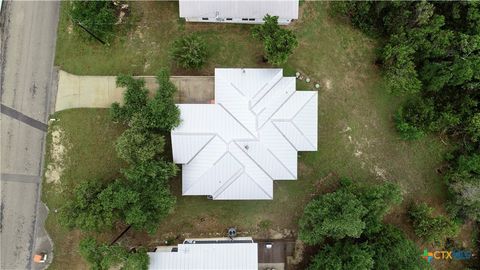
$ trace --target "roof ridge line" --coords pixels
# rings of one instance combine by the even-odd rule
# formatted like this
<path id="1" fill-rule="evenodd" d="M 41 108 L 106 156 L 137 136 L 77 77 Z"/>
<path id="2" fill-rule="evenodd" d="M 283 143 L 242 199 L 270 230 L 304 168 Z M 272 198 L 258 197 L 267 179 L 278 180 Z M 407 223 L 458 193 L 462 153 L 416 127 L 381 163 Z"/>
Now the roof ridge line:
<path id="1" fill-rule="evenodd" d="M 229 151 L 227 150 L 214 162 L 213 162 L 211 167 L 209 167 L 209 169 L 204 172 L 198 177 L 195 179 L 199 179 L 201 178 L 211 170 L 215 164 L 216 164 L 228 154 L 229 154 Z M 184 192 L 182 188 L 182 195 L 187 192 L 191 189 L 191 188 L 201 182 L 197 181 L 196 182 L 189 186 Z M 244 166 L 240 163 L 239 163 L 242 168 Z M 183 188 L 183 179 L 182 180 L 182 186 Z M 181 177 L 183 178 L 183 176 Z"/>
<path id="2" fill-rule="evenodd" d="M 241 168 L 235 172 L 235 174 L 230 177 L 226 182 L 215 191 L 212 195 L 214 199 L 220 195 L 230 186 L 240 177 L 245 170 L 243 166 Z"/>
<path id="3" fill-rule="evenodd" d="M 284 77 L 282 72 L 278 72 L 281 73 L 280 77 L 272 86 L 272 87 L 262 95 L 261 98 L 258 99 L 253 105 L 249 104 L 249 108 L 253 109 L 253 107 L 254 107 L 272 90 Z M 271 80 L 264 85 L 264 87 L 269 84 L 278 74 L 278 73 L 271 79 Z M 262 90 L 263 88 L 263 87 L 261 88 Z M 258 96 L 258 91 L 257 94 Z"/>
<path id="4" fill-rule="evenodd" d="M 295 123 L 292 119 L 291 123 L 294 127 L 294 128 L 298 130 L 299 132 L 313 148 L 316 148 L 308 138 Z"/>
<path id="5" fill-rule="evenodd" d="M 304 108 L 313 98 L 314 97 L 319 95 L 315 95 L 316 92 L 314 91 L 303 91 L 306 92 L 313 92 L 312 96 L 304 103 L 296 113 L 292 116 L 291 120 L 293 121 L 294 119 Z M 318 111 L 317 112 L 318 114 Z"/>
<path id="6" fill-rule="evenodd" d="M 246 97 L 246 95 L 235 85 L 231 82 L 230 81 L 230 85 L 238 92 L 244 97 Z"/>
<path id="7" fill-rule="evenodd" d="M 261 166 L 254 160 L 256 159 L 254 159 L 244 151 L 240 145 L 238 145 L 237 141 L 234 141 L 235 144 L 242 152 L 243 153 L 251 160 L 255 163 L 255 165 L 263 171 L 268 177 L 272 179 L 272 181 L 275 180 L 274 177 L 273 177 Z"/>
<path id="8" fill-rule="evenodd" d="M 255 138 L 258 139 L 258 136 L 255 135 L 246 127 L 229 111 L 225 107 L 222 103 L 215 103 L 218 105 L 239 124 L 251 135 Z"/>
<path id="9" fill-rule="evenodd" d="M 245 170 L 239 177 L 243 174 L 245 174 L 251 181 L 252 182 L 265 194 L 266 194 L 268 198 L 273 199 L 273 192 L 271 196 L 262 186 L 260 186 L 248 173 L 247 174 Z M 217 196 L 222 194 L 225 190 L 223 190 L 222 193 L 218 194 Z M 233 182 L 232 183 L 233 185 Z"/>
<path id="10" fill-rule="evenodd" d="M 287 140 L 287 141 L 297 152 L 299 151 L 294 145 L 286 136 L 276 124 L 277 120 L 273 120 L 271 121 L 273 125 L 282 136 L 283 137 Z M 277 121 L 280 122 L 291 122 L 291 120 L 283 120 L 281 121 Z"/>
<path id="11" fill-rule="evenodd" d="M 288 171 L 291 175 L 292 176 L 296 179 L 297 178 L 280 160 L 268 147 L 267 150 L 282 166 L 283 167 Z"/>
<path id="12" fill-rule="evenodd" d="M 259 127 L 256 129 L 260 129 L 268 122 L 269 122 L 268 120 L 274 121 L 270 119 L 281 109 L 279 108 L 282 108 L 285 104 L 286 102 L 290 100 L 293 95 L 298 91 L 296 90 L 295 89 L 292 93 L 292 94 L 289 95 L 287 99 L 282 102 L 278 108 L 271 114 L 267 121 L 266 121 Z"/>
<path id="13" fill-rule="evenodd" d="M 201 152 L 202 152 L 205 147 L 217 136 L 216 134 L 212 134 L 210 139 L 198 150 L 196 154 L 185 163 L 186 164 L 190 163 L 190 161 L 191 161 Z"/>

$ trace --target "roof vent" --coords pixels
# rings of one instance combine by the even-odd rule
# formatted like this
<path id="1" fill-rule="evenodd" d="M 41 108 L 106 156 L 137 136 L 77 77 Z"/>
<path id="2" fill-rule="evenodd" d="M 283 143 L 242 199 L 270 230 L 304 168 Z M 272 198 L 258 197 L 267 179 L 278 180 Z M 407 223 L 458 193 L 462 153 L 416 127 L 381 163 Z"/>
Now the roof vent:
<path id="1" fill-rule="evenodd" d="M 231 228 L 228 229 L 228 237 L 233 240 L 233 237 L 236 237 L 236 228 L 231 227 Z"/>

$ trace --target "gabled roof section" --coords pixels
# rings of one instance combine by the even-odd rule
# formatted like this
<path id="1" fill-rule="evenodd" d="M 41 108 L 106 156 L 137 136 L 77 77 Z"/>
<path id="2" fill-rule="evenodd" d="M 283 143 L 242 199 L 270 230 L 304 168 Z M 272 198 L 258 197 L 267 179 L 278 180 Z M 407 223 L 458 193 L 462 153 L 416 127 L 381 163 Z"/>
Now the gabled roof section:
<path id="1" fill-rule="evenodd" d="M 214 104 L 179 104 L 182 120 L 181 125 L 172 131 L 173 158 L 175 163 L 183 164 L 182 176 L 183 186 L 183 195 L 211 195 L 213 199 L 224 200 L 273 199 L 273 180 L 295 180 L 297 176 L 297 151 L 317 151 L 317 104 L 317 91 L 295 91 L 295 78 L 282 76 L 282 69 L 215 69 L 215 95 L 216 99 Z"/>

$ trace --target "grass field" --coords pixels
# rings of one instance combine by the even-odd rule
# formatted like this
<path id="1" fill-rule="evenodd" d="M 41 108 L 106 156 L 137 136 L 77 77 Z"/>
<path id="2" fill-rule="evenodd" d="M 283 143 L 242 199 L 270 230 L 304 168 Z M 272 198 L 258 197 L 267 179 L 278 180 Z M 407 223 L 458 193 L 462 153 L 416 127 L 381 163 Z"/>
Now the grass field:
<path id="1" fill-rule="evenodd" d="M 400 185 L 404 194 L 404 202 L 386 221 L 400 226 L 411 236 L 411 227 L 406 223 L 405 206 L 412 201 L 426 201 L 442 211 L 446 188 L 436 169 L 442 167 L 443 157 L 449 147 L 438 138 L 430 137 L 414 142 L 402 142 L 394 129 L 392 116 L 401 100 L 385 92 L 378 68 L 374 64 L 376 43 L 346 23 L 328 16 L 328 3 L 306 2 L 301 5 L 301 19 L 290 26 L 298 36 L 300 45 L 284 68 L 289 75 L 298 69 L 322 85 L 319 93 L 319 131 L 318 152 L 300 152 L 298 181 L 275 181 L 274 201 L 211 201 L 203 197 L 180 197 L 181 179 L 173 179 L 172 186 L 178 201 L 175 212 L 159 225 L 159 232 L 153 236 L 131 231 L 122 240 L 132 245 L 139 244 L 154 246 L 166 240 L 191 236 L 213 236 L 234 225 L 243 233 L 260 237 L 297 229 L 296 224 L 306 202 L 314 195 L 329 189 L 328 185 L 341 175 L 363 182 L 392 181 Z M 209 65 L 196 73 L 201 74 L 213 74 L 213 67 L 265 66 L 261 61 L 261 46 L 251 38 L 248 26 L 201 24 L 186 24 L 179 21 L 177 4 L 169 2 L 138 2 L 131 5 L 137 21 L 131 31 L 107 48 L 94 43 L 81 42 L 75 32 L 68 33 L 69 24 L 65 16 L 66 3 L 62 3 L 62 14 L 58 37 L 56 63 L 69 72 L 77 74 L 114 75 L 119 73 L 152 74 L 160 67 L 170 63 L 167 52 L 170 41 L 185 32 L 199 31 L 208 41 L 212 51 Z M 62 111 L 55 116 L 60 120 L 57 124 L 64 132 L 64 141 L 69 147 L 60 184 L 45 184 L 43 196 L 50 208 L 60 206 L 63 202 L 57 187 L 71 188 L 75 182 L 93 178 L 110 179 L 115 176 L 122 164 L 115 156 L 112 143 L 123 129 L 108 121 L 106 110 L 96 109 Z M 55 216 L 51 215 L 47 223 L 56 245 L 56 256 L 52 269 L 61 269 L 66 266 L 82 268 L 83 264 L 75 250 L 75 243 L 80 236 L 78 231 L 71 233 L 59 227 Z M 174 75 L 187 73 L 172 66 Z M 297 88 L 310 88 L 310 84 L 300 83 Z"/>

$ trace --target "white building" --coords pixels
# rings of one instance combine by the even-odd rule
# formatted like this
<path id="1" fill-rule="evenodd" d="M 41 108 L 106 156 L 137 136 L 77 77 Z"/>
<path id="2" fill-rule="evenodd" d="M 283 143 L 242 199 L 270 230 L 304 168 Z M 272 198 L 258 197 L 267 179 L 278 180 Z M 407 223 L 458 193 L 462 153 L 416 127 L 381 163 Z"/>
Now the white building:
<path id="1" fill-rule="evenodd" d="M 233 240 L 226 238 L 224 239 L 193 239 L 187 240 L 175 247 L 160 247 L 154 252 L 149 252 L 150 262 L 149 269 L 152 270 L 211 270 L 258 270 L 258 251 L 257 243 L 253 243 L 252 238 L 236 238 Z"/>
<path id="2" fill-rule="evenodd" d="M 317 103 L 318 96 L 316 91 L 296 91 L 296 77 L 283 77 L 283 69 L 236 69 L 215 69 L 215 104 L 179 104 L 182 123 L 171 132 L 174 163 L 182 164 L 182 195 L 208 195 L 215 200 L 269 200 L 273 198 L 273 180 L 297 180 L 297 151 L 317 151 Z"/>
<path id="3" fill-rule="evenodd" d="M 205 22 L 228 23 L 245 23 L 256 24 L 263 23 L 263 17 L 267 14 L 274 16 L 279 16 L 278 20 L 279 24 L 288 24 L 293 20 L 298 19 L 298 0 L 211 0 L 179 0 L 179 9 L 180 17 L 184 18 L 189 22 Z"/>

